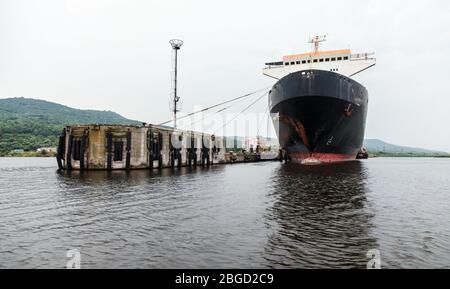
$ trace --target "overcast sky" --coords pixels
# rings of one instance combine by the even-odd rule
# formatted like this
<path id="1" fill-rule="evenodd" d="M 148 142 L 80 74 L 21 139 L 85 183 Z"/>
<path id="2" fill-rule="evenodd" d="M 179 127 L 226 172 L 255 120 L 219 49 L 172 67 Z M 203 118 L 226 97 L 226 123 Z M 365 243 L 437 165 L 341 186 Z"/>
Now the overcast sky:
<path id="1" fill-rule="evenodd" d="M 376 52 L 377 66 L 354 78 L 369 89 L 370 102 L 366 138 L 379 138 L 392 143 L 450 151 L 450 95 L 448 87 L 450 80 L 450 1 L 359 0 L 349 1 L 260 1 L 240 1 L 99 0 L 0 0 L 0 98 L 23 96 L 43 99 L 82 109 L 112 110 L 128 118 L 155 123 L 170 119 L 168 103 L 170 92 L 171 50 L 168 41 L 173 38 L 182 38 L 185 43 L 180 52 L 179 93 L 182 98 L 184 111 L 190 112 L 197 105 L 210 105 L 273 84 L 272 80 L 261 74 L 265 62 L 280 60 L 284 54 L 309 51 L 308 37 L 318 34 L 328 34 L 328 40 L 322 49 L 335 49 L 350 48 L 354 52 Z M 253 111 L 264 113 L 267 104 L 264 100 Z"/>

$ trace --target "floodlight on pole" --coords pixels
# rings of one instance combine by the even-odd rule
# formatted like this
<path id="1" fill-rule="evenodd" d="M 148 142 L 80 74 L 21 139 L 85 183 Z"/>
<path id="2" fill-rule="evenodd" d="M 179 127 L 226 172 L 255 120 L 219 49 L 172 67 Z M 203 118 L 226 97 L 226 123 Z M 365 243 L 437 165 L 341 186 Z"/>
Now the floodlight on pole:
<path id="1" fill-rule="evenodd" d="M 173 103 L 174 125 L 174 129 L 178 128 L 177 127 L 177 113 L 179 110 L 177 105 L 180 99 L 177 93 L 177 69 L 178 63 L 177 54 L 183 44 L 183 41 L 178 39 L 173 39 L 168 42 L 171 44 L 173 51 L 174 58 L 173 61 L 172 81 L 173 97 Z"/>

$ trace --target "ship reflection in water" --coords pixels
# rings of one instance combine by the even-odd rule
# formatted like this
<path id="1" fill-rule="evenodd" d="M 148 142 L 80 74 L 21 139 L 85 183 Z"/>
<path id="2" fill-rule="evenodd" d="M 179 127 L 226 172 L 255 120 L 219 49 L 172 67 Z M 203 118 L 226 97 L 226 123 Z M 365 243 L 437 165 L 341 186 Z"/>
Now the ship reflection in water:
<path id="1" fill-rule="evenodd" d="M 368 204 L 366 196 L 365 180 L 367 179 L 367 170 L 359 161 L 323 166 L 305 166 L 289 165 L 280 167 L 274 178 L 274 190 L 272 194 L 275 200 L 273 205 L 267 209 L 267 219 L 277 224 L 278 229 L 269 238 L 264 254 L 269 266 L 280 267 L 318 268 L 322 267 L 351 268 L 363 268 L 368 264 L 367 251 L 379 248 L 375 238 L 371 237 L 372 217 L 367 208 Z"/>
<path id="2" fill-rule="evenodd" d="M 447 176 L 450 166 L 448 159 L 377 159 L 323 166 L 305 167 L 275 163 L 261 163 L 218 166 L 206 168 L 154 171 L 74 172 L 56 173 L 54 159 L 0 159 L 0 226 L 2 234 L 0 241 L 0 268 L 62 268 L 67 264 L 66 250 L 75 249 L 81 251 L 82 268 L 365 268 L 369 260 L 366 255 L 368 250 L 377 249 L 381 252 L 381 266 L 387 268 L 448 268 L 450 263 L 450 222 L 448 214 L 450 210 L 450 181 Z"/>

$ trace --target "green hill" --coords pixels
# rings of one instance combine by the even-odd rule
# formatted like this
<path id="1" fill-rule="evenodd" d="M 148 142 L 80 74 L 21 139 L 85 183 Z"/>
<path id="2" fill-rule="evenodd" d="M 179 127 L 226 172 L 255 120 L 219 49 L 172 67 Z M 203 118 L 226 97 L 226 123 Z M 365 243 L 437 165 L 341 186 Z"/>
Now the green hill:
<path id="1" fill-rule="evenodd" d="M 34 151 L 40 147 L 56 147 L 58 137 L 64 126 L 72 124 L 89 124 L 96 123 L 100 124 L 104 123 L 111 124 L 142 124 L 139 122 L 127 119 L 116 113 L 109 111 L 81 110 L 46 101 L 27 98 L 10 98 L 6 99 L 0 99 L 0 156 L 8 155 L 13 150 L 22 149 L 26 151 Z"/>
<path id="2" fill-rule="evenodd" d="M 395 145 L 388 143 L 378 139 L 364 139 L 364 145 L 371 155 L 380 156 L 397 156 L 402 157 L 400 156 L 411 157 L 411 156 L 418 157 L 435 157 L 446 156 L 446 157 L 450 156 L 448 153 L 444 152 L 411 147 Z"/>

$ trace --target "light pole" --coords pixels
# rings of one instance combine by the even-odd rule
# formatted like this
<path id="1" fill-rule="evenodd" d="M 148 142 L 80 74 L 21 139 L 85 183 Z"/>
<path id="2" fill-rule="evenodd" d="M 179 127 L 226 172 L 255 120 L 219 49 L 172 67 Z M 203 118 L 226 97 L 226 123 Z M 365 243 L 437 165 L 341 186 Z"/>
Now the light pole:
<path id="1" fill-rule="evenodd" d="M 173 104 L 174 124 L 174 129 L 178 128 L 177 127 L 177 120 L 176 116 L 178 111 L 177 103 L 178 103 L 180 99 L 177 94 L 177 64 L 178 66 L 177 59 L 177 53 L 183 44 L 183 41 L 178 39 L 171 39 L 169 43 L 171 44 L 173 51 L 174 55 L 173 70 L 173 74 L 172 78 L 173 80 L 172 84 L 173 92 Z"/>

